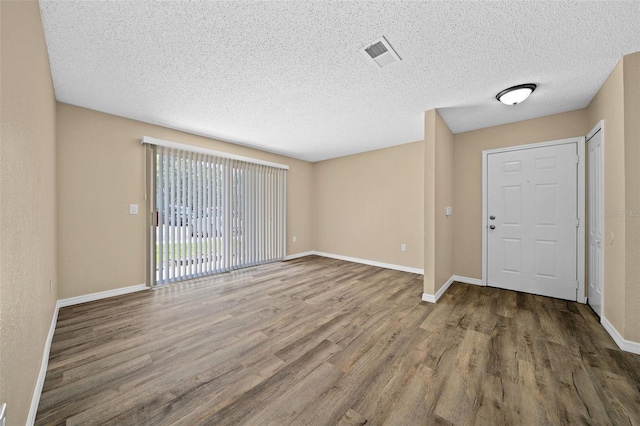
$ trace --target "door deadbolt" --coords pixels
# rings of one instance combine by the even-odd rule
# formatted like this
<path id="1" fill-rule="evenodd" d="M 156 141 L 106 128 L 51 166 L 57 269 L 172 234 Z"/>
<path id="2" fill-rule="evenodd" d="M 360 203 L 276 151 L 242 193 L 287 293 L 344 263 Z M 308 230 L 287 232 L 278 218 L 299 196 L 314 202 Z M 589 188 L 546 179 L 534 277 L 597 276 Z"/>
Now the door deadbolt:
<path id="1" fill-rule="evenodd" d="M 495 220 L 495 216 L 491 215 L 490 218 L 490 220 Z"/>

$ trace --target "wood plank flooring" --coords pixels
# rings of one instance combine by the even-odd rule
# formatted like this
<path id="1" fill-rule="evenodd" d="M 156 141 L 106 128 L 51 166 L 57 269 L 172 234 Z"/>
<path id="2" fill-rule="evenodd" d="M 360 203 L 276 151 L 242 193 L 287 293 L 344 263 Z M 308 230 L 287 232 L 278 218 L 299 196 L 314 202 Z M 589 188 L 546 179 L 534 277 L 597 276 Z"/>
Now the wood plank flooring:
<path id="1" fill-rule="evenodd" d="M 514 425 L 547 424 L 640 425 L 640 357 L 619 350 L 588 306 L 559 300 L 455 282 L 437 305 L 421 302 L 423 276 L 314 256 L 261 266 L 209 278 L 60 309 L 36 425 L 229 425 L 236 424 L 259 425 Z"/>

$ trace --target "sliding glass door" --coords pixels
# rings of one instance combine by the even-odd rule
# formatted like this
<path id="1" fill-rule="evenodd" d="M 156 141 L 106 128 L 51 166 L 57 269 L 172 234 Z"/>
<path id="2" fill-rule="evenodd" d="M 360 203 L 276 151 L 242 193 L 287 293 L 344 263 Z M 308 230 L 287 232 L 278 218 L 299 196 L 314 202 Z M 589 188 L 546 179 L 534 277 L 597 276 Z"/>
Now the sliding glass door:
<path id="1" fill-rule="evenodd" d="M 151 145 L 153 195 L 151 272 L 156 285 L 223 272 L 282 259 L 285 255 L 286 170 L 278 167 L 161 146 Z"/>

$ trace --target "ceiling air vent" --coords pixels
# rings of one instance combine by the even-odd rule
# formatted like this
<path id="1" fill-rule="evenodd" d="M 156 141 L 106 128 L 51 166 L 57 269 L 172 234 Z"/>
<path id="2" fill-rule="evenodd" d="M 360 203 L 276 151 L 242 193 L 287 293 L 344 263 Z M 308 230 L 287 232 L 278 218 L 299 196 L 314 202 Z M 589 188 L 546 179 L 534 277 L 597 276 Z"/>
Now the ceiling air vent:
<path id="1" fill-rule="evenodd" d="M 385 37 L 381 37 L 370 45 L 363 48 L 362 50 L 369 58 L 373 59 L 380 68 L 382 68 L 394 62 L 400 61 L 401 59 L 388 42 Z"/>

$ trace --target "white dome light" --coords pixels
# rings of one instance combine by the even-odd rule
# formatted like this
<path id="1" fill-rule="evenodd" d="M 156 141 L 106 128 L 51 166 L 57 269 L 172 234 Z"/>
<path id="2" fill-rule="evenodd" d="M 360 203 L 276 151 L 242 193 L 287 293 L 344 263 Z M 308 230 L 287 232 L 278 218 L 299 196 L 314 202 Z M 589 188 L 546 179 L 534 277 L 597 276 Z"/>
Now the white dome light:
<path id="1" fill-rule="evenodd" d="M 502 91 L 496 95 L 496 99 L 505 104 L 506 105 L 515 105 L 522 102 L 527 99 L 532 92 L 536 89 L 537 85 L 530 83 L 511 87 Z"/>

